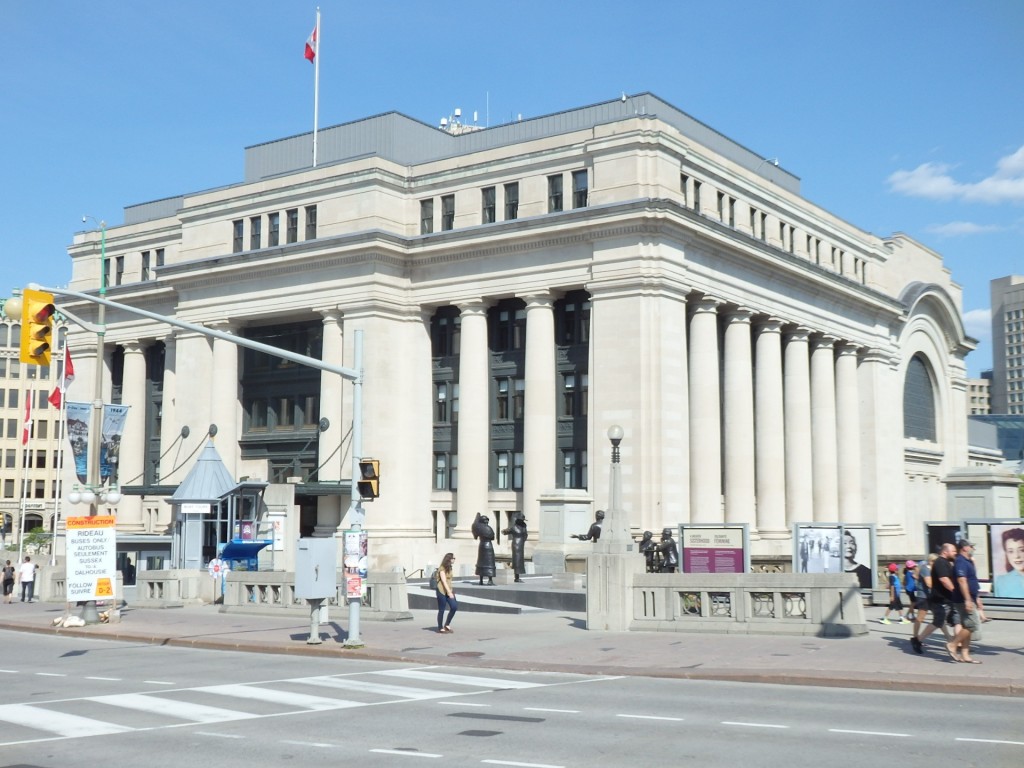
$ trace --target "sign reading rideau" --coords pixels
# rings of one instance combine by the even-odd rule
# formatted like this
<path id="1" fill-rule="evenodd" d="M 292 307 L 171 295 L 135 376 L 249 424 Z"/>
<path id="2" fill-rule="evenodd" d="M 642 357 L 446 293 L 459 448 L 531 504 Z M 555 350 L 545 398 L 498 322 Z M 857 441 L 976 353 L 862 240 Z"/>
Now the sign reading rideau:
<path id="1" fill-rule="evenodd" d="M 66 518 L 66 547 L 67 551 L 66 582 L 67 598 L 68 602 L 113 599 L 114 587 L 116 576 L 116 516 L 83 516 Z"/>

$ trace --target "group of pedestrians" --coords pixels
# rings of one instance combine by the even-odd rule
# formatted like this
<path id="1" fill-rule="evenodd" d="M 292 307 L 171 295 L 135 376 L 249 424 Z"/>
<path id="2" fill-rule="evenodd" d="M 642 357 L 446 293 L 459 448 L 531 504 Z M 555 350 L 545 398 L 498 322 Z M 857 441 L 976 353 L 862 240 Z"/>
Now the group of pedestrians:
<path id="1" fill-rule="evenodd" d="M 31 562 L 30 556 L 25 556 L 24 560 L 16 570 L 9 559 L 1 570 L 4 602 L 9 603 L 13 602 L 13 597 L 16 578 L 21 583 L 21 602 L 34 602 L 34 584 L 38 566 Z"/>
<path id="2" fill-rule="evenodd" d="M 979 595 L 980 586 L 973 560 L 974 544 L 962 538 L 956 545 L 949 543 L 943 545 L 939 553 L 930 555 L 928 560 L 920 563 L 908 560 L 904 571 L 913 574 L 914 590 L 911 605 L 914 627 L 910 642 L 914 651 L 921 655 L 924 651 L 924 641 L 939 628 L 944 633 L 946 653 L 956 662 L 975 664 L 982 664 L 971 655 L 971 643 L 981 638 L 980 626 L 985 619 Z M 931 623 L 921 629 L 929 610 L 932 615 Z M 892 591 L 893 577 L 899 578 L 890 567 L 890 595 Z M 901 621 L 906 622 L 901 606 L 899 612 Z M 888 623 L 889 609 L 882 623 Z"/>

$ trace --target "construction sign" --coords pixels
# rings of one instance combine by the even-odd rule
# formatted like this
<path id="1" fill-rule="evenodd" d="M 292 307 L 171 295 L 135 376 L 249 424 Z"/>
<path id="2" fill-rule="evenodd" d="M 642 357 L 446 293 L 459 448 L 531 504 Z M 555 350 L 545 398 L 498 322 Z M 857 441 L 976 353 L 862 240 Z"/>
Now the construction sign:
<path id="1" fill-rule="evenodd" d="M 116 578 L 116 516 L 83 516 L 66 518 L 66 538 L 67 556 L 66 589 L 68 602 L 95 600 L 108 600 L 114 598 L 114 585 Z"/>

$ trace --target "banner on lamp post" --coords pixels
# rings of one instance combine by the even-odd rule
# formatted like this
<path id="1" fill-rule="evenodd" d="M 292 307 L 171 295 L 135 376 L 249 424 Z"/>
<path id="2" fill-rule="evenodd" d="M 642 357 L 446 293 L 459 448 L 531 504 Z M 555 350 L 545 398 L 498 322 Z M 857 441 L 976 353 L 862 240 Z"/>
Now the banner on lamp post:
<path id="1" fill-rule="evenodd" d="M 75 470 L 77 478 L 80 483 L 86 483 L 88 475 L 88 456 L 89 436 L 92 406 L 87 403 L 65 401 L 65 408 L 68 440 L 69 440 L 75 465 Z"/>
<path id="2" fill-rule="evenodd" d="M 101 432 L 100 459 L 100 476 L 105 479 L 109 478 L 112 482 L 116 483 L 118 479 L 118 471 L 121 440 L 124 432 L 129 406 L 121 405 L 103 404 L 103 420 Z"/>

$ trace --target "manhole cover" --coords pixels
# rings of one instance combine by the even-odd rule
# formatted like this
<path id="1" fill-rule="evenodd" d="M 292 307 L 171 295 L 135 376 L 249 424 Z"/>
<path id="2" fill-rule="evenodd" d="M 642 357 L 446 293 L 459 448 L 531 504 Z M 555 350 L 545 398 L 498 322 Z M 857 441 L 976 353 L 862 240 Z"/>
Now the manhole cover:
<path id="1" fill-rule="evenodd" d="M 485 654 L 483 652 L 469 651 L 465 651 L 461 652 L 454 652 L 447 655 L 450 657 L 455 657 L 470 658 L 481 657 Z"/>

